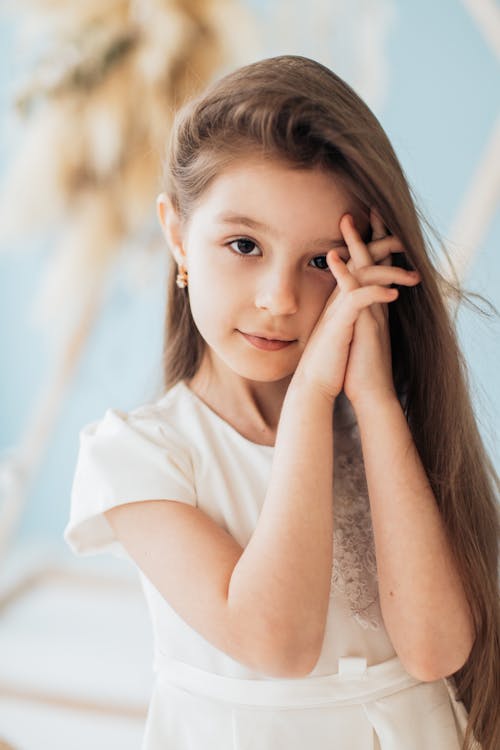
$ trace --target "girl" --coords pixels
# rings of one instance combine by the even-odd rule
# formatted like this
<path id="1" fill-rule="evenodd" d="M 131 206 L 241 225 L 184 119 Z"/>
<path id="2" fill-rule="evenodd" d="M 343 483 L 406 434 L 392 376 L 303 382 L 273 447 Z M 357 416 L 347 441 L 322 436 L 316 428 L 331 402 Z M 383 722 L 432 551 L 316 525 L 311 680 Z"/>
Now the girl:
<path id="1" fill-rule="evenodd" d="M 228 75 L 183 107 L 174 123 L 158 215 L 175 263 L 170 283 L 166 329 L 164 394 L 128 413 L 115 409 L 83 428 L 72 494 L 72 512 L 64 537 L 78 555 L 110 550 L 137 563 L 153 622 L 156 676 L 142 750 L 271 750 L 459 749 L 500 747 L 499 686 L 498 534 L 497 479 L 478 432 L 466 386 L 466 371 L 446 305 L 446 295 L 466 296 L 440 276 L 432 263 L 402 169 L 378 121 L 353 90 L 328 69 L 306 57 L 280 56 L 250 65 Z"/>

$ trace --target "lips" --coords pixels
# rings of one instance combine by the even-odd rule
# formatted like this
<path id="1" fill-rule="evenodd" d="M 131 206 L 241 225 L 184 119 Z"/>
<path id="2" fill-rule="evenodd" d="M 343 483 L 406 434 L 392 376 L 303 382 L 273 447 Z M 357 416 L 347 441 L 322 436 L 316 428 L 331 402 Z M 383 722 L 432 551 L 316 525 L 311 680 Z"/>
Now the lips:
<path id="1" fill-rule="evenodd" d="M 272 339 L 259 335 L 248 334 L 243 332 L 240 332 L 247 342 L 256 348 L 268 351 L 275 351 L 289 346 L 297 340 L 283 339 Z M 277 335 L 276 333 L 271 335 Z"/>
<path id="2" fill-rule="evenodd" d="M 285 335 L 282 335 L 278 333 L 256 332 L 241 332 L 245 335 L 251 336 L 255 338 L 259 338 L 264 339 L 270 341 L 291 342 L 295 340 L 290 338 Z"/>

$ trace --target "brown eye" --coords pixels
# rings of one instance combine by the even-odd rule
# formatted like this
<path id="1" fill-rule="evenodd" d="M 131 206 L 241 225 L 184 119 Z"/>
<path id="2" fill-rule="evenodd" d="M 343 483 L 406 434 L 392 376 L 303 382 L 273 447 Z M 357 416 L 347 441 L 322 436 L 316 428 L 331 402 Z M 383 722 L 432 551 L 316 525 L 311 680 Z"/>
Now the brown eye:
<path id="1" fill-rule="evenodd" d="M 237 238 L 239 239 L 232 241 L 234 242 L 229 243 L 229 247 L 238 255 L 246 256 L 250 254 L 254 248 L 258 248 L 257 247 L 256 243 L 251 240 L 244 238 Z M 232 248 L 236 244 L 237 249 Z"/>
<path id="2" fill-rule="evenodd" d="M 328 263 L 327 265 L 326 255 L 321 255 L 314 258 L 313 258 L 311 262 L 313 262 L 320 261 L 319 266 L 315 266 L 320 270 L 329 270 Z"/>

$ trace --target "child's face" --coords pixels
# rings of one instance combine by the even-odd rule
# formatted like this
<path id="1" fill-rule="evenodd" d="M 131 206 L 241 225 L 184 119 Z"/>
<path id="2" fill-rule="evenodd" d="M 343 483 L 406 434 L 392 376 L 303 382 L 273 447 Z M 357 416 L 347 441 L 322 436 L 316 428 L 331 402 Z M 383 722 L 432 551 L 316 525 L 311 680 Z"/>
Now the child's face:
<path id="1" fill-rule="evenodd" d="M 350 257 L 338 225 L 345 212 L 351 213 L 362 236 L 369 229 L 369 222 L 357 203 L 333 175 L 319 170 L 297 170 L 277 161 L 249 159 L 225 170 L 208 188 L 190 217 L 184 234 L 183 245 L 189 279 L 188 292 L 193 317 L 200 332 L 210 348 L 210 355 L 242 377 L 257 381 L 277 381 L 292 375 L 318 318 L 336 283 L 326 263 L 325 254 L 334 246 L 345 260 Z M 244 337 L 243 333 L 270 335 L 278 339 L 290 339 L 294 342 L 279 350 L 264 350 L 257 348 Z"/>

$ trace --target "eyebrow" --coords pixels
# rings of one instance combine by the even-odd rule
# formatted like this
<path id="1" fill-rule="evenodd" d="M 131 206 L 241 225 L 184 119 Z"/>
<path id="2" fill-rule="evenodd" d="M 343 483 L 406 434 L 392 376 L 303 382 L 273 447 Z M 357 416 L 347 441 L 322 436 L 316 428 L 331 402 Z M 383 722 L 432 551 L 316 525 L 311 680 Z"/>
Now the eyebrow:
<path id="1" fill-rule="evenodd" d="M 274 234 L 274 230 L 268 225 L 246 216 L 230 212 L 218 214 L 215 218 L 222 223 L 246 225 L 250 228 L 267 232 L 269 234 Z M 339 246 L 346 247 L 346 241 L 342 238 L 319 238 L 308 243 L 308 247 L 319 249 L 326 249 L 333 246 Z"/>

